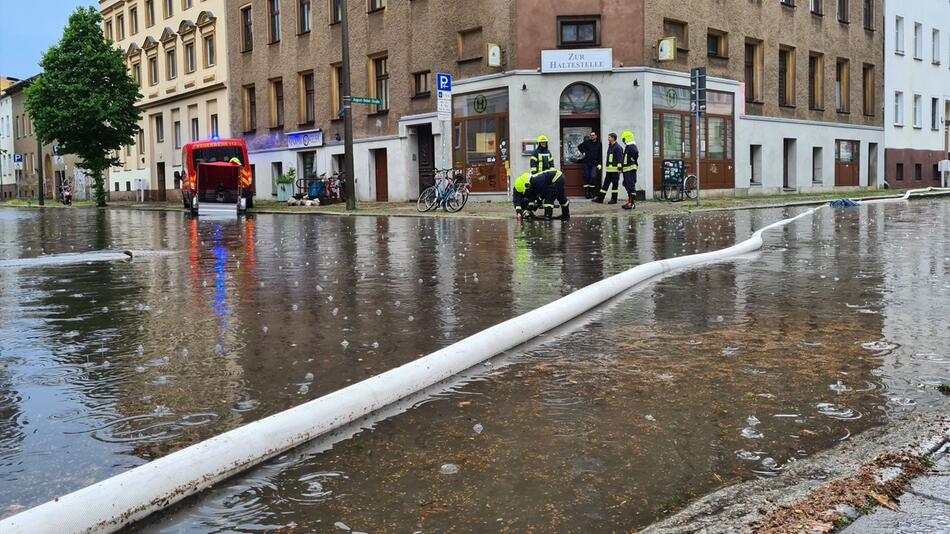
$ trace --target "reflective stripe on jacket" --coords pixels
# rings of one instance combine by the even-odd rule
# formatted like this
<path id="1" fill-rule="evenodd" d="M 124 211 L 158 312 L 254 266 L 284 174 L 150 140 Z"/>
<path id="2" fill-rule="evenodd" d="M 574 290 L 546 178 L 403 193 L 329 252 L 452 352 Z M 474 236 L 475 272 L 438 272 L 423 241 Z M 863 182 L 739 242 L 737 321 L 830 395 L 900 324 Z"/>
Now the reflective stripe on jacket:
<path id="1" fill-rule="evenodd" d="M 638 160 L 639 154 L 637 146 L 635 143 L 629 143 L 624 149 L 624 153 L 622 171 L 627 172 L 638 170 Z"/>
<path id="2" fill-rule="evenodd" d="M 608 148 L 607 159 L 606 172 L 611 173 L 616 173 L 621 171 L 621 164 L 624 155 L 623 150 L 618 143 L 613 143 Z"/>

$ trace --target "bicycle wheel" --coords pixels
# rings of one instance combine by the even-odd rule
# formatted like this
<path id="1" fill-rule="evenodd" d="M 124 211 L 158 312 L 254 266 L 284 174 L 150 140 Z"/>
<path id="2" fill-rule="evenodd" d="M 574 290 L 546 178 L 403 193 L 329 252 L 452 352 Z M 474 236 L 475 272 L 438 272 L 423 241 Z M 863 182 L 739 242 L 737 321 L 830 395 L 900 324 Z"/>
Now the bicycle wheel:
<path id="1" fill-rule="evenodd" d="M 417 210 L 420 212 L 428 212 L 437 206 L 437 195 L 435 186 L 430 186 L 421 193 L 417 201 Z"/>
<path id="2" fill-rule="evenodd" d="M 463 195 L 463 191 L 468 192 L 463 188 L 454 188 L 448 192 L 444 204 L 445 211 L 452 213 L 460 211 L 467 200 L 467 194 Z"/>
<path id="3" fill-rule="evenodd" d="M 690 175 L 685 178 L 683 186 L 683 192 L 687 198 L 691 199 L 695 197 L 697 186 L 697 180 L 695 175 Z"/>
<path id="4" fill-rule="evenodd" d="M 469 191 L 467 187 L 461 186 L 458 191 L 461 196 L 461 205 L 459 206 L 459 210 L 463 209 L 465 206 L 469 197 Z"/>
<path id="5" fill-rule="evenodd" d="M 662 189 L 662 198 L 667 201 L 674 202 L 676 201 L 676 193 L 678 188 L 675 184 L 665 183 Z"/>

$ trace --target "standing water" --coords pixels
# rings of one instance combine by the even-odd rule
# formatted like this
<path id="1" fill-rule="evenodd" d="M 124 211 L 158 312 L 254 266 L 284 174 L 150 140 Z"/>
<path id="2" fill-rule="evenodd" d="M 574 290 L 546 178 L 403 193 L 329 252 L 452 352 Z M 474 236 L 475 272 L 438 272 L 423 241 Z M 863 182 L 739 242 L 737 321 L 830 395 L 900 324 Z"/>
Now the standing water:
<path id="1" fill-rule="evenodd" d="M 791 461 L 835 444 L 891 417 L 942 406 L 934 385 L 950 381 L 949 331 L 935 319 L 950 313 L 950 231 L 927 222 L 947 219 L 950 203 L 918 202 L 822 212 L 767 235 L 763 252 L 659 279 L 588 315 L 575 327 L 517 349 L 473 380 L 322 451 L 303 447 L 149 520 L 146 529 L 157 531 L 247 531 L 290 526 L 304 530 L 445 531 L 464 525 L 470 530 L 593 530 L 637 528 L 670 513 L 695 497 L 744 478 L 775 476 Z M 199 221 L 168 213 L 75 210 L 66 213 L 2 210 L 0 219 L 0 517 L 22 510 L 191 444 L 400 365 L 614 273 L 647 261 L 725 247 L 795 210 L 728 212 L 701 216 L 586 220 L 520 227 L 503 221 L 265 216 L 230 223 Z M 107 249 L 169 250 L 172 254 L 110 263 L 9 267 L 2 260 Z"/>

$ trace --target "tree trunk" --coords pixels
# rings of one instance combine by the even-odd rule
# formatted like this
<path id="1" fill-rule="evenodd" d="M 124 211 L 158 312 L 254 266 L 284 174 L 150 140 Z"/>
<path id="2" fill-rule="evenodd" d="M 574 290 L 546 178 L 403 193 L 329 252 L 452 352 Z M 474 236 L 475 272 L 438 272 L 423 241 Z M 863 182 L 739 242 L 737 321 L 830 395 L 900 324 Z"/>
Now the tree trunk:
<path id="1" fill-rule="evenodd" d="M 94 195 L 97 207 L 106 207 L 106 195 L 104 187 L 104 178 L 102 170 L 93 170 L 91 171 L 94 183 Z"/>

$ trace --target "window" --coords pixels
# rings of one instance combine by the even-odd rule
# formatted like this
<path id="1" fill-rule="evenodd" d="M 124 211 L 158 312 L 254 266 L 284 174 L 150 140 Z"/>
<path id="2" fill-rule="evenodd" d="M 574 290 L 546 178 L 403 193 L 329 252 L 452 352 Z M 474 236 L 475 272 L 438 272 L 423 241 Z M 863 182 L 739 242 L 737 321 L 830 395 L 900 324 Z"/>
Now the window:
<path id="1" fill-rule="evenodd" d="M 822 183 L 823 179 L 823 147 L 813 147 L 813 151 L 812 159 L 813 157 L 812 172 L 812 183 Z"/>
<path id="2" fill-rule="evenodd" d="M 186 58 L 186 72 L 191 73 L 195 72 L 196 68 L 196 55 L 195 44 L 192 40 L 192 42 L 186 43 L 184 47 Z"/>
<path id="3" fill-rule="evenodd" d="M 559 37 L 558 45 L 562 47 L 572 47 L 595 46 L 599 45 L 598 18 L 558 17 Z"/>
<path id="4" fill-rule="evenodd" d="M 113 31 L 113 24 L 111 20 L 105 22 L 105 29 L 104 33 L 107 40 L 112 41 L 114 40 Z"/>
<path id="5" fill-rule="evenodd" d="M 457 33 L 457 45 L 458 61 L 478 60 L 483 57 L 482 27 L 478 27 L 461 31 Z"/>
<path id="6" fill-rule="evenodd" d="M 137 145 L 138 149 L 138 153 L 140 156 L 145 154 L 145 131 L 140 129 L 138 132 L 138 141 Z"/>
<path id="7" fill-rule="evenodd" d="M 836 63 L 835 92 L 836 111 L 840 113 L 850 113 L 850 64 L 848 59 L 839 58 Z"/>
<path id="8" fill-rule="evenodd" d="M 779 51 L 779 73 L 778 88 L 779 106 L 794 107 L 795 103 L 795 55 L 794 48 L 786 47 L 782 47 Z"/>
<path id="9" fill-rule="evenodd" d="M 922 164 L 918 163 L 917 162 L 914 166 L 914 177 L 915 181 L 918 181 L 922 180 Z"/>
<path id="10" fill-rule="evenodd" d="M 298 106 L 300 123 L 313 123 L 315 120 L 315 86 L 314 73 L 311 71 L 299 74 L 299 85 L 298 90 L 299 98 L 299 102 Z"/>
<path id="11" fill-rule="evenodd" d="M 812 52 L 809 56 L 809 68 L 808 72 L 809 80 L 809 109 L 816 110 L 824 110 L 823 91 L 824 69 L 824 58 L 823 54 Z"/>
<path id="12" fill-rule="evenodd" d="M 277 196 L 277 180 L 282 174 L 282 162 L 272 162 L 271 166 L 272 170 L 272 195 Z"/>
<path id="13" fill-rule="evenodd" d="M 115 182 L 114 184 L 114 188 L 115 192 L 119 192 L 120 190 L 120 184 L 119 182 Z"/>
<path id="14" fill-rule="evenodd" d="M 268 0 L 269 26 L 269 43 L 275 43 L 280 41 L 280 0 Z"/>
<path id="15" fill-rule="evenodd" d="M 311 10 L 311 0 L 298 0 L 298 32 L 301 34 L 310 32 L 311 28 L 310 24 Z"/>
<path id="16" fill-rule="evenodd" d="M 270 127 L 277 128 L 283 127 L 284 123 L 284 109 L 283 90 L 282 79 L 278 78 L 270 81 Z"/>
<path id="17" fill-rule="evenodd" d="M 941 177 L 938 164 L 933 164 L 932 171 L 932 176 L 933 180 L 938 181 L 940 181 Z"/>
<path id="18" fill-rule="evenodd" d="M 707 54 L 709 57 L 720 58 L 728 58 L 728 37 L 726 33 L 718 30 L 709 29 L 707 35 Z"/>
<path id="19" fill-rule="evenodd" d="M 193 5 L 193 0 L 182 0 L 182 9 L 185 10 L 189 9 L 194 6 Z"/>
<path id="20" fill-rule="evenodd" d="M 428 96 L 430 93 L 429 83 L 430 71 L 419 72 L 413 73 L 413 97 L 424 96 Z"/>
<path id="21" fill-rule="evenodd" d="M 173 124 L 174 146 L 177 150 L 182 147 L 182 140 L 181 121 L 175 121 Z"/>
<path id="22" fill-rule="evenodd" d="M 862 89 L 863 115 L 870 117 L 875 115 L 876 85 L 876 78 L 873 64 L 864 64 L 862 71 Z"/>
<path id="23" fill-rule="evenodd" d="M 205 65 L 205 67 L 210 67 L 215 65 L 216 61 L 216 57 L 214 39 L 214 34 L 204 37 Z"/>
<path id="24" fill-rule="evenodd" d="M 125 39 L 125 32 L 124 15 L 119 14 L 116 18 L 116 24 L 117 40 L 121 41 Z"/>
<path id="25" fill-rule="evenodd" d="M 747 40 L 745 44 L 745 90 L 746 102 L 762 102 L 763 98 L 762 88 L 763 84 L 763 64 L 764 60 L 763 47 L 762 43 L 758 41 L 749 41 Z"/>
<path id="26" fill-rule="evenodd" d="M 252 5 L 249 5 L 241 9 L 241 28 L 242 50 L 244 53 L 253 49 L 253 28 Z"/>
<path id="27" fill-rule="evenodd" d="M 138 14 L 137 7 L 132 6 L 129 10 L 129 13 L 130 35 L 134 35 L 137 34 L 139 29 L 138 24 Z"/>
<path id="28" fill-rule="evenodd" d="M 671 19 L 664 19 L 663 24 L 663 37 L 675 37 L 677 52 L 678 56 L 680 53 L 687 54 L 689 49 L 688 38 L 688 25 L 684 22 Z"/>
<path id="29" fill-rule="evenodd" d="M 141 66 L 139 62 L 132 64 L 132 76 L 135 81 L 137 86 L 141 87 L 142 83 L 141 78 Z"/>
<path id="30" fill-rule="evenodd" d="M 874 0 L 864 0 L 864 8 L 863 13 L 864 17 L 864 28 L 868 30 L 874 30 Z"/>
<path id="31" fill-rule="evenodd" d="M 174 0 L 164 0 L 164 18 L 171 18 L 174 14 Z"/>
<path id="32" fill-rule="evenodd" d="M 940 33 L 939 29 L 934 28 L 932 31 L 932 62 L 934 65 L 938 65 L 941 63 L 940 58 Z"/>
<path id="33" fill-rule="evenodd" d="M 914 28 L 914 58 L 922 61 L 923 49 L 923 43 L 922 38 L 923 29 L 921 23 L 915 23 Z"/>
<path id="34" fill-rule="evenodd" d="M 913 124 L 914 128 L 922 128 L 922 96 L 916 93 L 913 98 L 913 112 L 914 116 L 913 119 Z"/>
<path id="35" fill-rule="evenodd" d="M 145 0 L 145 17 L 146 27 L 150 27 L 154 25 L 155 21 L 154 0 Z"/>
<path id="36" fill-rule="evenodd" d="M 127 192 L 131 192 L 132 190 L 131 185 L 131 181 L 126 181 L 125 183 Z"/>
<path id="37" fill-rule="evenodd" d="M 940 117 L 939 116 L 939 98 L 931 98 L 931 128 L 934 132 L 939 130 Z"/>
<path id="38" fill-rule="evenodd" d="M 849 0 L 837 0 L 837 17 L 840 22 L 845 23 L 849 23 Z"/>
<path id="39" fill-rule="evenodd" d="M 795 0 L 780 0 L 780 4 L 791 7 L 795 7 Z"/>
<path id="40" fill-rule="evenodd" d="M 176 51 L 174 49 L 166 51 L 166 76 L 168 80 L 174 80 L 177 76 L 177 70 Z"/>
<path id="41" fill-rule="evenodd" d="M 905 50 L 904 45 L 904 18 L 897 15 L 895 26 L 895 53 L 903 55 Z"/>
<path id="42" fill-rule="evenodd" d="M 823 0 L 811 0 L 810 3 L 811 8 L 811 12 L 817 15 L 823 15 Z"/>
<path id="43" fill-rule="evenodd" d="M 219 134 L 218 116 L 216 113 L 210 115 L 210 121 L 211 135 L 213 138 L 217 138 Z"/>
<path id="44" fill-rule="evenodd" d="M 904 167 L 903 163 L 897 163 L 896 166 L 896 180 L 899 181 L 903 181 L 904 179 Z"/>
<path id="45" fill-rule="evenodd" d="M 191 141 L 197 141 L 200 137 L 199 120 L 196 116 L 191 119 Z"/>
<path id="46" fill-rule="evenodd" d="M 384 9 L 386 6 L 386 0 L 368 0 L 368 12 L 371 12 Z"/>
<path id="47" fill-rule="evenodd" d="M 157 57 L 148 57 L 149 79 L 149 85 L 153 86 L 158 84 L 158 64 Z"/>
<path id="48" fill-rule="evenodd" d="M 894 124 L 897 126 L 903 126 L 904 122 L 904 96 L 902 91 L 896 91 L 894 101 Z"/>
<path id="49" fill-rule="evenodd" d="M 157 143 L 164 143 L 164 128 L 163 115 L 159 114 L 154 116 L 155 132 L 155 138 Z"/>
<path id="50" fill-rule="evenodd" d="M 244 121 L 244 131 L 248 132 L 256 130 L 256 90 L 254 85 L 244 86 L 243 97 Z"/>
<path id="51" fill-rule="evenodd" d="M 378 106 L 374 106 L 374 112 L 381 112 L 389 109 L 389 88 L 388 57 L 379 57 L 371 59 L 372 65 L 372 85 L 371 89 L 373 97 L 378 99 L 382 102 Z"/>
<path id="52" fill-rule="evenodd" d="M 330 24 L 340 23 L 342 19 L 342 12 L 343 0 L 328 0 L 329 4 Z"/>
<path id="53" fill-rule="evenodd" d="M 342 67 L 341 65 L 331 66 L 331 111 L 333 119 L 339 119 L 343 117 L 343 108 L 342 104 L 343 90 Z"/>

